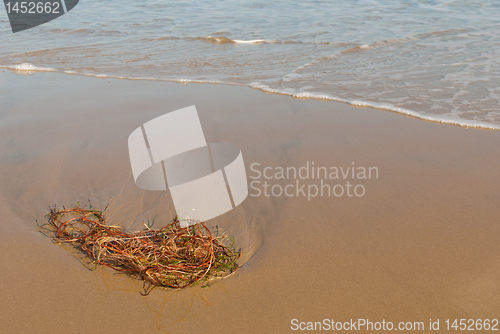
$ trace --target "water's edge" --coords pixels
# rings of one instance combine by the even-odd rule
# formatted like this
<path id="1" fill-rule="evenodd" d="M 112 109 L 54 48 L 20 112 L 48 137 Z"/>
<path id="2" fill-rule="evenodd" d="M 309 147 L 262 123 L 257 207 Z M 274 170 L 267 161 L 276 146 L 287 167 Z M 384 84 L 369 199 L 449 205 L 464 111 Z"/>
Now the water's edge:
<path id="1" fill-rule="evenodd" d="M 285 95 L 300 99 L 312 99 L 327 100 L 346 103 L 358 107 L 366 107 L 388 111 L 426 121 L 442 124 L 453 125 L 468 128 L 474 128 L 486 130 L 500 130 L 500 125 L 498 126 L 487 122 L 448 118 L 443 117 L 442 119 L 435 117 L 425 115 L 419 112 L 395 106 L 389 103 L 380 103 L 368 101 L 356 100 L 348 100 L 332 96 L 331 94 L 319 92 L 297 92 L 293 90 L 279 90 L 257 82 L 253 82 L 249 84 L 244 84 L 227 82 L 212 80 L 200 80 L 179 78 L 177 79 L 140 77 L 130 77 L 113 75 L 101 74 L 82 73 L 68 70 L 59 70 L 47 67 L 40 67 L 26 63 L 6 66 L 0 64 L 0 68 L 6 69 L 15 73 L 19 73 L 31 75 L 37 72 L 49 72 L 73 75 L 88 76 L 98 78 L 104 78 L 128 80 L 142 80 L 166 82 L 172 82 L 184 84 L 190 83 L 211 84 L 217 84 L 249 87 L 260 90 L 266 93 Z"/>

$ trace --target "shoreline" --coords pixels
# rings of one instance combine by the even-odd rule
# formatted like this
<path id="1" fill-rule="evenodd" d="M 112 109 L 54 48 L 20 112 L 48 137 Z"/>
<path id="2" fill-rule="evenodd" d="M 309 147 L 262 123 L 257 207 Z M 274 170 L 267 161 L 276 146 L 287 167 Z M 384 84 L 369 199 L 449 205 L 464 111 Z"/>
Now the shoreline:
<path id="1" fill-rule="evenodd" d="M 57 70 L 50 68 L 38 67 L 28 63 L 6 66 L 0 66 L 0 69 L 5 69 L 14 73 L 19 72 L 27 72 L 31 75 L 38 72 L 45 73 L 55 73 L 88 77 L 92 77 L 100 79 L 111 79 L 141 81 L 148 81 L 169 82 L 181 84 L 188 84 L 192 83 L 203 84 L 213 84 L 233 86 L 249 87 L 270 94 L 283 95 L 302 100 L 321 100 L 345 103 L 353 107 L 368 108 L 388 111 L 400 115 L 410 117 L 429 122 L 466 128 L 497 131 L 500 130 L 500 125 L 494 125 L 490 123 L 482 121 L 471 121 L 448 119 L 440 119 L 433 116 L 427 116 L 415 111 L 398 107 L 388 103 L 372 102 L 357 100 L 351 101 L 332 96 L 331 94 L 319 92 L 313 92 L 297 93 L 282 91 L 263 85 L 258 82 L 253 82 L 248 84 L 230 83 L 221 81 L 186 79 L 163 79 L 143 77 L 126 77 L 113 75 L 99 74 L 89 74 L 79 73 L 69 70 Z"/>
<path id="2" fill-rule="evenodd" d="M 309 321 L 364 319 L 374 321 L 423 321 L 427 325 L 430 319 L 491 319 L 499 316 L 500 270 L 499 217 L 500 175 L 499 132 L 440 125 L 371 108 L 357 108 L 341 102 L 293 99 L 275 94 L 264 94 L 248 87 L 217 85 L 180 85 L 168 82 L 107 79 L 38 72 L 31 76 L 0 72 L 0 228 L 0 255 L 2 295 L 0 319 L 5 332 L 19 333 L 28 332 L 51 333 L 100 331 L 110 333 L 138 332 L 167 333 L 229 332 L 234 333 L 290 333 L 292 320 Z M 252 162 L 265 167 L 301 167 L 312 161 L 318 166 L 377 166 L 378 179 L 361 179 L 367 193 L 362 196 L 324 197 L 250 196 L 235 209 L 217 219 L 217 223 L 230 225 L 250 246 L 243 267 L 228 279 L 213 281 L 208 289 L 197 286 L 182 290 L 156 289 L 147 297 L 140 296 L 142 283 L 104 268 L 87 271 L 67 249 L 54 245 L 37 231 L 36 221 L 42 222 L 50 204 L 71 205 L 89 198 L 94 206 L 101 208 L 112 198 L 108 220 L 133 229 L 154 215 L 168 220 L 174 215 L 169 192 L 142 191 L 134 185 L 126 140 L 133 130 L 156 116 L 195 104 L 208 142 L 232 143 L 241 148 L 249 182 Z M 286 188 L 284 180 L 275 178 L 276 184 Z"/>

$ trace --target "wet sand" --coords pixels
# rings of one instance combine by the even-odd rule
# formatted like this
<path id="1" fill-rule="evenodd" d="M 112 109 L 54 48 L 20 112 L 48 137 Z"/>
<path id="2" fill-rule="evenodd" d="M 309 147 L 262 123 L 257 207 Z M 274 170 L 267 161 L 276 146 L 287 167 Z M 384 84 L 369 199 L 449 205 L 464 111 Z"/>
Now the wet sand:
<path id="1" fill-rule="evenodd" d="M 381 110 L 354 107 L 330 101 L 302 100 L 264 93 L 247 87 L 106 79 L 49 73 L 22 74 L 0 71 L 0 276 L 0 321 L 2 333 L 158 333 L 292 333 L 291 321 L 314 322 L 329 319 L 343 322 L 361 318 L 373 321 L 424 322 L 427 333 L 430 319 L 439 321 L 443 333 L 446 319 L 491 319 L 500 317 L 500 223 L 500 154 L 500 131 L 477 130 L 427 122 Z M 140 295 L 143 283 L 102 268 L 89 272 L 73 255 L 70 249 L 55 245 L 38 232 L 36 222 L 43 222 L 49 205 L 71 205 L 89 198 L 94 206 L 102 208 L 112 197 L 109 213 L 111 221 L 132 228 L 154 216 L 171 218 L 174 213 L 169 192 L 146 192 L 135 187 L 129 162 L 127 136 L 143 123 L 165 113 L 195 104 L 208 142 L 226 142 L 240 146 L 250 182 L 255 174 L 249 166 L 259 162 L 261 172 L 264 167 L 304 167 L 307 162 L 326 167 L 377 167 L 379 178 L 351 180 L 351 184 L 363 184 L 364 196 L 276 196 L 249 196 L 240 206 L 219 220 L 246 232 L 250 246 L 237 273 L 227 279 L 211 282 L 209 289 L 198 286 L 183 290 L 155 289 L 147 298 Z M 269 180 L 269 184 L 293 185 L 297 180 Z M 320 180 L 298 180 L 302 184 L 319 184 Z M 347 183 L 342 180 L 324 180 L 332 185 Z"/>

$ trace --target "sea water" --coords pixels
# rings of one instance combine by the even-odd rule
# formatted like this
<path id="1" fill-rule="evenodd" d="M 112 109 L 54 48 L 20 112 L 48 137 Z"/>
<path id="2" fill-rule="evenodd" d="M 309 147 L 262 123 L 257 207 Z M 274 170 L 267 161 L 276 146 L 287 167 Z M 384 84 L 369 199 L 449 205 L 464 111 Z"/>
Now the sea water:
<path id="1" fill-rule="evenodd" d="M 24 72 L 47 71 L 115 78 L 246 85 L 272 93 L 286 94 L 299 98 L 331 99 L 359 106 L 370 106 L 444 123 L 500 129 L 500 1 L 441 0 L 340 0 L 336 1 L 242 0 L 154 0 L 142 1 L 120 0 L 82 0 L 72 11 L 53 21 L 28 30 L 12 34 L 5 11 L 0 10 L 0 67 Z"/>

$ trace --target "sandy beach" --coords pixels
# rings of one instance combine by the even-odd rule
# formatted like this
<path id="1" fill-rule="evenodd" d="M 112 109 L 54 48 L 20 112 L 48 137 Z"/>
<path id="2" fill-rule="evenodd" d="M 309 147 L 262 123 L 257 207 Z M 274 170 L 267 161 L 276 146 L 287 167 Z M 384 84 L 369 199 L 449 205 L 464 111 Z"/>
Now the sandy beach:
<path id="1" fill-rule="evenodd" d="M 0 267 L 0 324 L 2 333 L 293 333 L 293 319 L 299 323 L 364 319 L 374 322 L 423 322 L 428 333 L 430 321 L 440 321 L 439 332 L 446 332 L 446 319 L 498 319 L 500 315 L 500 239 L 500 193 L 500 131 L 474 129 L 429 122 L 383 110 L 355 107 L 339 102 L 304 99 L 269 94 L 248 87 L 100 78 L 53 73 L 24 74 L 5 70 L 0 71 Z M 39 232 L 37 224 L 44 221 L 50 205 L 70 206 L 90 199 L 93 206 L 102 208 L 112 199 L 108 213 L 111 222 L 134 230 L 145 220 L 157 216 L 166 222 L 175 214 L 169 192 L 145 191 L 134 186 L 126 139 L 135 128 L 159 115 L 195 104 L 208 142 L 232 143 L 241 147 L 249 182 L 263 192 L 257 197 L 255 188 L 241 205 L 218 220 L 240 233 L 245 248 L 241 269 L 229 278 L 211 282 L 207 289 L 198 285 L 182 290 L 156 288 L 148 297 L 141 296 L 142 283 L 104 268 L 88 271 L 69 248 L 56 245 Z M 323 181 L 344 191 L 341 196 L 309 193 L 322 185 L 320 178 L 277 178 L 277 168 L 312 166 L 320 167 L 356 168 L 356 174 Z M 264 194 L 263 184 L 266 180 L 277 192 L 289 185 L 292 196 Z M 369 178 L 357 177 L 362 168 L 376 167 L 377 174 Z M 362 333 L 383 333 L 392 331 L 358 329 Z M 256 176 L 267 167 L 269 179 Z M 346 182 L 353 185 L 348 196 Z M 297 188 L 305 184 L 304 196 Z"/>

